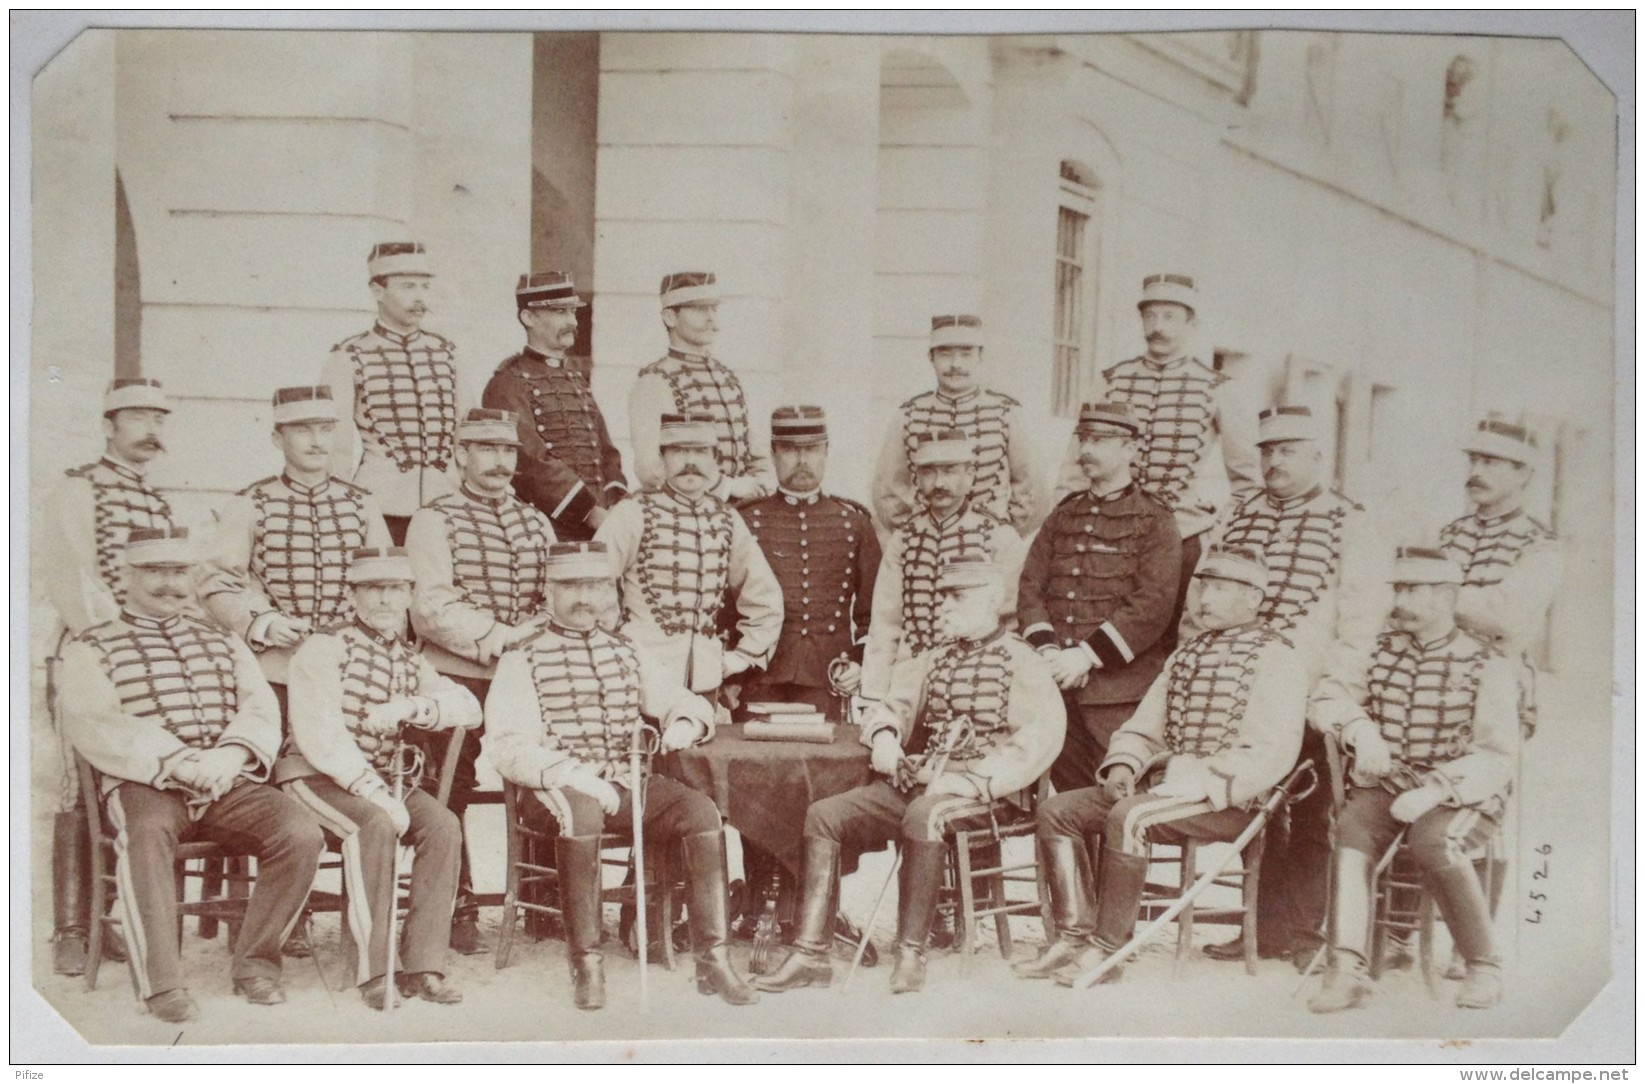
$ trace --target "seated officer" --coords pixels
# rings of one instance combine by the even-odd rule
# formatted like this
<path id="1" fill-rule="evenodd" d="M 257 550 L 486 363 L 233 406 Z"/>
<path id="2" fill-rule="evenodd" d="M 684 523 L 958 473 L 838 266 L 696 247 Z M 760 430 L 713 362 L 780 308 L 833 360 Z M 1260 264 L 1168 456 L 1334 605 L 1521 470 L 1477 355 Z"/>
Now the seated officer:
<path id="1" fill-rule="evenodd" d="M 395 852 L 402 840 L 413 848 L 410 900 L 403 929 L 397 983 L 399 994 L 449 1005 L 463 1000 L 443 979 L 459 870 L 462 829 L 456 815 L 411 780 L 402 798 L 395 799 L 390 783 L 402 724 L 425 732 L 478 726 L 481 707 L 468 690 L 440 674 L 405 638 L 412 568 L 403 548 L 354 550 L 348 572 L 354 618 L 350 622 L 311 636 L 294 655 L 289 669 L 292 737 L 297 752 L 280 764 L 285 790 L 340 839 L 344 876 L 351 905 L 346 917 L 357 949 L 356 973 L 364 1001 L 375 1009 L 385 1005 L 391 906 L 396 905 Z"/>
<path id="2" fill-rule="evenodd" d="M 116 865 L 121 920 L 127 935 L 136 989 L 153 1016 L 179 1023 L 199 1015 L 182 979 L 175 860 L 177 843 L 203 838 L 246 848 L 257 858 L 257 876 L 230 965 L 235 990 L 253 1004 L 270 1005 L 286 1001 L 280 981 L 282 941 L 297 922 L 315 874 L 322 845 L 321 829 L 308 812 L 265 782 L 281 743 L 276 699 L 245 642 L 183 612 L 192 602 L 190 571 L 194 564 L 185 528 L 133 529 L 125 545 L 127 597 L 119 617 L 85 630 L 63 653 L 62 723 L 75 750 L 103 775 L 102 796 L 116 834 Z"/>
<path id="3" fill-rule="evenodd" d="M 896 964 L 890 981 L 893 994 L 923 989 L 926 948 L 942 883 L 947 835 L 958 829 L 985 823 L 996 804 L 1014 802 L 1048 769 L 1062 745 L 1066 720 L 1063 701 L 1046 662 L 1023 639 L 1001 626 L 1000 607 L 1006 590 L 1004 570 L 981 554 L 949 558 L 938 575 L 940 645 L 896 668 L 889 696 L 870 709 L 862 731 L 876 771 L 888 777 L 811 805 L 804 826 L 806 857 L 795 949 L 775 973 L 754 979 L 757 988 L 774 991 L 831 983 L 827 925 L 842 847 L 871 850 L 897 840 L 902 853 Z M 916 730 L 928 735 L 919 752 L 906 757 L 903 750 Z"/>
<path id="4" fill-rule="evenodd" d="M 632 830 L 631 749 L 644 714 L 662 721 L 661 749 L 676 750 L 707 740 L 713 732 L 714 707 L 636 649 L 624 633 L 599 627 L 610 594 L 614 571 L 604 542 L 554 543 L 546 561 L 551 617 L 539 635 L 502 657 L 486 703 L 485 753 L 504 779 L 531 793 L 527 816 L 557 822 L 556 862 L 577 1008 L 597 1011 L 604 1006 L 599 854 L 602 833 L 625 838 Z M 650 771 L 648 763 L 642 771 L 642 833 L 649 842 L 677 843 L 683 850 L 690 893 L 688 903 L 698 991 L 741 1006 L 758 1000 L 729 964 L 725 841 L 719 813 L 710 797 Z"/>
<path id="5" fill-rule="evenodd" d="M 1290 642 L 1258 620 L 1268 571 L 1255 551 L 1211 549 L 1199 566 L 1201 633 L 1173 653 L 1132 716 L 1113 737 L 1096 786 L 1055 795 L 1039 808 L 1037 835 L 1059 933 L 1039 959 L 1014 968 L 1024 978 L 1054 977 L 1067 986 L 1131 939 L 1142 900 L 1151 842 L 1234 840 L 1250 823 L 1255 803 L 1287 774 L 1297 758 L 1307 693 L 1304 670 Z M 1104 983 L 1120 979 L 1118 967 L 1105 973 Z M 1094 894 L 1091 890 L 1093 868 L 1101 871 Z"/>
<path id="6" fill-rule="evenodd" d="M 1335 734 L 1353 754 L 1348 797 L 1338 819 L 1332 956 L 1323 988 L 1308 1004 L 1320 1014 L 1359 1006 L 1370 996 L 1365 957 L 1371 922 L 1371 868 L 1401 832 L 1425 876 L 1467 970 L 1455 1004 L 1463 1008 L 1494 1008 L 1504 989 L 1489 907 L 1470 857 L 1500 828 L 1517 762 L 1520 733 L 1515 665 L 1456 624 L 1456 607 L 1464 576 L 1459 566 L 1438 549 L 1401 548 L 1395 562 L 1392 631 L 1382 634 L 1368 666 L 1329 675 L 1312 696 L 1310 718 L 1317 728 Z"/>

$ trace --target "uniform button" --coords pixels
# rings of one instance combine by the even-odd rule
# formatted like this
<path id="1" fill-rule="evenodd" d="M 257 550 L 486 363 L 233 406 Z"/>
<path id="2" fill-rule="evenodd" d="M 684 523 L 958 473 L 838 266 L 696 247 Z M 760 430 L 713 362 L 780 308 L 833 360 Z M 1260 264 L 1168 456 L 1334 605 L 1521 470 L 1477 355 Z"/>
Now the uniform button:
<path id="1" fill-rule="evenodd" d="M 803 636 L 807 636 L 809 631 L 808 629 L 802 628 L 799 633 Z"/>
<path id="2" fill-rule="evenodd" d="M 1085 553 L 1085 547 L 1083 543 L 1081 543 L 1076 545 L 1076 553 Z"/>
<path id="3" fill-rule="evenodd" d="M 808 605 L 810 601 L 809 597 L 802 597 L 801 601 L 802 605 Z"/>
<path id="4" fill-rule="evenodd" d="M 800 510 L 798 514 L 800 519 L 805 519 L 807 514 L 804 510 Z"/>
<path id="5" fill-rule="evenodd" d="M 1070 600 L 1076 599 L 1076 593 L 1073 591 L 1068 591 L 1066 597 Z"/>
<path id="6" fill-rule="evenodd" d="M 839 602 L 842 603 L 846 602 L 846 595 L 841 595 L 838 599 Z"/>
<path id="7" fill-rule="evenodd" d="M 827 630 L 831 633 L 836 632 L 836 626 L 830 625 Z"/>

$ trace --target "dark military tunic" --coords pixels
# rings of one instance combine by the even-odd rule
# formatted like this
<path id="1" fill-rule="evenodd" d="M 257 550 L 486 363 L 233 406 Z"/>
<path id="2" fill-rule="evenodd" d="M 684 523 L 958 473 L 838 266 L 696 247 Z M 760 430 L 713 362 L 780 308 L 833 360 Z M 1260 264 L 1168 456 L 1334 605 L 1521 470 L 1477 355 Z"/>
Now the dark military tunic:
<path id="1" fill-rule="evenodd" d="M 778 645 L 760 684 L 828 690 L 828 665 L 838 658 L 862 661 L 881 552 L 867 508 L 847 499 L 815 493 L 805 496 L 782 493 L 744 505 L 740 512 L 783 589 L 784 619 Z"/>
<path id="2" fill-rule="evenodd" d="M 1173 646 L 1164 635 L 1170 623 L 1180 570 L 1180 539 L 1170 509 L 1134 484 L 1099 499 L 1088 491 L 1068 497 L 1051 513 L 1030 547 L 1019 584 L 1019 620 L 1025 637 L 1035 648 L 1085 646 L 1095 666 L 1084 687 L 1069 694 L 1079 704 L 1137 702 L 1147 690 Z"/>
<path id="3" fill-rule="evenodd" d="M 551 518 L 559 540 L 585 540 L 593 536 L 586 518 L 592 510 L 611 506 L 628 493 L 619 451 L 613 445 L 602 414 L 590 390 L 586 359 L 556 359 L 528 347 L 501 364 L 483 392 L 482 407 L 513 411 L 519 416 L 520 458 L 513 484 L 516 495 Z"/>

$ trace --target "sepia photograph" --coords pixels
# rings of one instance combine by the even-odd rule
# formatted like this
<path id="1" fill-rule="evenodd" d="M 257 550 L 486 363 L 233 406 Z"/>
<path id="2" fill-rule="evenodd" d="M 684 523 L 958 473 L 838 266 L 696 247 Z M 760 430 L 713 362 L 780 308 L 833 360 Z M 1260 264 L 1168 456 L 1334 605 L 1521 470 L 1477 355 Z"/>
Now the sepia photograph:
<path id="1" fill-rule="evenodd" d="M 1596 1056 L 1632 1062 L 1634 944 L 1633 409 L 1632 191 L 1632 13 L 1587 13 L 1571 25 L 1628 37 L 1626 102 L 1553 21 L 1404 27 L 1319 17 L 1085 15 L 708 18 L 488 12 L 469 16 L 207 18 L 171 26 L 14 16 L 12 364 L 12 493 L 12 1060 L 375 1060 L 602 1060 L 905 1059 L 1485 1061 L 1580 1033 Z"/>

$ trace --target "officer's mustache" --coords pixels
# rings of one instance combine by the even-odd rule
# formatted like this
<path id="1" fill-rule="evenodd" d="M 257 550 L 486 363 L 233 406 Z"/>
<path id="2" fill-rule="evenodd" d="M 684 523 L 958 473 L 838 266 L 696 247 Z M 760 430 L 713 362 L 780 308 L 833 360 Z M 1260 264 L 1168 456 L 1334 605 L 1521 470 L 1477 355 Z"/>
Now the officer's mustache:
<path id="1" fill-rule="evenodd" d="M 485 472 L 485 477 L 495 477 L 506 478 L 511 477 L 513 472 L 505 468 L 498 468 Z"/>
<path id="2" fill-rule="evenodd" d="M 148 437 L 138 442 L 138 447 L 140 448 L 164 452 L 165 448 L 162 442 L 156 437 Z"/>
<path id="3" fill-rule="evenodd" d="M 184 590 L 169 588 L 161 588 L 153 592 L 154 595 L 161 598 L 184 599 L 189 598 L 189 593 Z"/>
<path id="4" fill-rule="evenodd" d="M 1169 336 L 1163 332 L 1156 331 L 1146 334 L 1146 341 L 1151 342 L 1168 340 Z"/>
<path id="5" fill-rule="evenodd" d="M 1401 608 L 1395 608 L 1390 615 L 1392 620 L 1399 621 L 1413 621 L 1418 619 L 1417 616 L 1408 610 Z"/>
<path id="6" fill-rule="evenodd" d="M 1486 484 L 1482 479 L 1476 476 L 1471 476 L 1466 483 L 1468 489 L 1476 489 L 1485 488 Z"/>
<path id="7" fill-rule="evenodd" d="M 701 470 L 692 466 L 683 466 L 676 472 L 677 476 L 693 476 L 706 478 L 706 474 Z"/>

